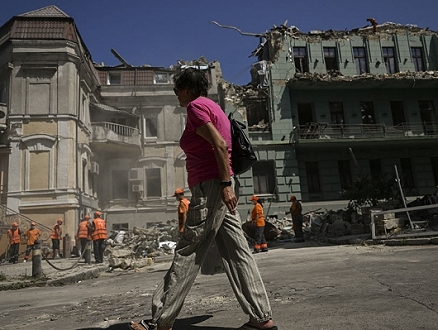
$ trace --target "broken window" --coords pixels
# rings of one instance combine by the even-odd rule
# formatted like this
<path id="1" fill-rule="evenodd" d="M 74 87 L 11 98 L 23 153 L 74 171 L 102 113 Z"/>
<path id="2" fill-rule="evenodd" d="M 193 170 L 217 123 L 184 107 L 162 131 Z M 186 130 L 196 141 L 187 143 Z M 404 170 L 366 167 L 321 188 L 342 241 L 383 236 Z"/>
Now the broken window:
<path id="1" fill-rule="evenodd" d="M 145 170 L 147 188 L 146 191 L 146 197 L 160 197 L 162 196 L 161 191 L 161 169 L 159 168 L 150 168 Z"/>
<path id="2" fill-rule="evenodd" d="M 356 66 L 356 70 L 357 74 L 369 73 L 368 69 L 366 56 L 365 47 L 353 47 L 353 53 L 354 61 Z"/>
<path id="3" fill-rule="evenodd" d="M 320 193 L 321 191 L 320 180 L 318 163 L 316 162 L 306 162 L 305 164 L 306 168 L 306 172 L 307 184 L 309 193 Z"/>
<path id="4" fill-rule="evenodd" d="M 389 74 L 393 74 L 397 72 L 398 72 L 396 63 L 394 47 L 382 47 L 382 51 L 384 63 L 385 63 L 386 71 Z"/>
<path id="5" fill-rule="evenodd" d="M 114 170 L 111 172 L 112 178 L 112 198 L 115 199 L 128 199 L 129 186 L 128 181 L 129 183 L 128 176 L 128 171 L 126 170 Z"/>
<path id="6" fill-rule="evenodd" d="M 392 116 L 393 121 L 393 125 L 396 126 L 405 123 L 404 111 L 403 106 L 403 102 L 401 101 L 390 101 L 390 105 Z"/>
<path id="7" fill-rule="evenodd" d="M 263 131 L 270 130 L 270 124 L 268 108 L 267 101 L 266 99 L 246 99 L 245 104 L 247 113 L 248 129 L 250 131 Z"/>
<path id="8" fill-rule="evenodd" d="M 274 194 L 275 188 L 275 178 L 274 174 L 275 170 L 274 161 L 258 161 L 252 166 L 253 178 L 254 194 Z"/>
<path id="9" fill-rule="evenodd" d="M 360 109 L 362 120 L 362 124 L 375 124 L 374 115 L 373 103 L 371 102 L 360 102 Z"/>
<path id="10" fill-rule="evenodd" d="M 327 72 L 335 70 L 339 70 L 338 62 L 337 57 L 336 48 L 334 47 L 323 47 L 324 57 L 325 64 Z"/>
<path id="11" fill-rule="evenodd" d="M 340 125 L 344 123 L 344 119 L 343 106 L 342 102 L 330 102 L 329 104 L 331 123 L 333 125 Z"/>
<path id="12" fill-rule="evenodd" d="M 108 85 L 120 85 L 121 83 L 121 73 L 119 72 L 109 72 L 108 75 Z"/>
<path id="13" fill-rule="evenodd" d="M 382 177 L 383 173 L 382 172 L 381 160 L 379 159 L 370 159 L 369 162 L 371 178 L 373 180 L 377 180 Z"/>
<path id="14" fill-rule="evenodd" d="M 145 137 L 148 138 L 153 137 L 157 137 L 157 119 L 156 117 L 148 118 L 149 117 L 145 118 Z"/>
<path id="15" fill-rule="evenodd" d="M 315 122 L 313 104 L 311 103 L 298 103 L 297 105 L 298 115 L 299 125 L 305 125 L 312 122 Z"/>
<path id="16" fill-rule="evenodd" d="M 411 160 L 408 158 L 402 158 L 400 159 L 401 165 L 401 171 L 402 173 L 401 184 L 403 188 L 410 189 L 414 188 L 414 182 L 412 169 L 411 164 Z"/>
<path id="17" fill-rule="evenodd" d="M 342 190 L 344 190 L 349 189 L 352 185 L 352 180 L 351 169 L 349 160 L 339 160 L 338 163 L 338 168 L 340 180 L 340 186 Z"/>
<path id="18" fill-rule="evenodd" d="M 293 47 L 294 57 L 294 62 L 297 74 L 298 73 L 310 72 L 309 71 L 308 62 L 307 58 L 306 47 Z"/>
<path id="19" fill-rule="evenodd" d="M 422 48 L 420 47 L 411 47 L 411 54 L 414 65 L 414 67 L 416 72 L 423 71 L 424 71 L 424 64 Z"/>

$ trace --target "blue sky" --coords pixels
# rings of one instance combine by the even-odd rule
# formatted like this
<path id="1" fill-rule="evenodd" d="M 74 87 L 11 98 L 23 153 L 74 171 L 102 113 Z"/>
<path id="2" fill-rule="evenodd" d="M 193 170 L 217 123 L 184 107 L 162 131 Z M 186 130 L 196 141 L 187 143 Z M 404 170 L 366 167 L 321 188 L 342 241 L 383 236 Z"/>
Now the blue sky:
<path id="1" fill-rule="evenodd" d="M 369 25 L 366 19 L 372 16 L 378 23 L 391 22 L 402 24 L 412 24 L 438 31 L 438 0 L 316 0 L 302 1 L 280 0 L 218 0 L 214 1 L 188 0 L 87 0 L 0 0 L 0 25 L 4 24 L 13 16 L 54 4 L 73 18 L 92 56 L 94 62 L 103 62 L 107 65 L 116 65 L 120 63 L 109 50 L 113 47 L 129 64 L 168 67 L 176 64 L 178 60 L 190 61 L 203 56 L 210 61 L 217 60 L 221 63 L 224 79 L 235 84 L 246 85 L 250 80 L 250 65 L 257 60 L 249 55 L 258 46 L 258 37 L 240 35 L 238 31 L 219 27 L 208 22 L 215 21 L 221 24 L 238 27 L 241 31 L 251 33 L 262 33 L 288 20 L 287 26 L 296 26 L 303 32 L 314 30 L 348 30 Z"/>

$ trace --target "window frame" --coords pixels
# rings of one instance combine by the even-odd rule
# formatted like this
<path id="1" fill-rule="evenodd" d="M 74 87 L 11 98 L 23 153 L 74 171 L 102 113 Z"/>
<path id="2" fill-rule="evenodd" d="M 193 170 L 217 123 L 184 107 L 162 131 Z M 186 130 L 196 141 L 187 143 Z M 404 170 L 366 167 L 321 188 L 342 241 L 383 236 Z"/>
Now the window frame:
<path id="1" fill-rule="evenodd" d="M 356 68 L 356 73 L 358 74 L 369 73 L 369 69 L 367 56 L 366 51 L 366 47 L 353 47 L 353 56 Z"/>
<path id="2" fill-rule="evenodd" d="M 144 170 L 146 187 L 145 188 L 144 197 L 149 199 L 152 198 L 160 198 L 163 196 L 162 193 L 162 177 L 161 168 L 159 167 L 153 167 L 149 168 L 145 168 Z"/>
<path id="3" fill-rule="evenodd" d="M 298 46 L 294 46 L 293 49 L 294 62 L 296 73 L 302 73 L 309 72 L 309 64 L 308 60 L 307 49 L 306 47 Z"/>
<path id="4" fill-rule="evenodd" d="M 386 71 L 389 74 L 393 74 L 399 72 L 398 67 L 395 55 L 395 47 L 382 47 L 382 55 L 384 63 L 385 63 Z"/>
<path id="5" fill-rule="evenodd" d="M 334 71 L 338 71 L 339 69 L 338 56 L 336 47 L 323 47 L 323 52 L 325 65 L 327 72 Z M 333 66 L 333 68 L 330 67 Z"/>
<path id="6" fill-rule="evenodd" d="M 425 71 L 425 67 L 424 56 L 422 47 L 411 47 L 411 53 L 412 61 L 414 64 L 414 68 L 416 72 L 420 72 Z M 418 54 L 417 52 L 418 50 Z"/>

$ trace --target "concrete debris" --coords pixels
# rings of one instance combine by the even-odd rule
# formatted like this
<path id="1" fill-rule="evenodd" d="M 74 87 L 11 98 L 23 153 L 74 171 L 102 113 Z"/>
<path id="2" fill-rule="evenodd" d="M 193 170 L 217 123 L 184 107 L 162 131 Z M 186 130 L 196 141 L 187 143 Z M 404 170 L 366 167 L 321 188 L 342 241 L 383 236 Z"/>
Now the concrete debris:
<path id="1" fill-rule="evenodd" d="M 374 74 L 366 73 L 358 75 L 351 75 L 345 76 L 339 71 L 335 70 L 327 73 L 312 73 L 308 72 L 302 73 L 295 73 L 294 77 L 289 80 L 289 82 L 306 81 L 333 82 L 348 82 L 369 80 L 380 81 L 395 80 L 393 81 L 404 80 L 409 80 L 414 82 L 417 80 L 438 80 L 438 71 L 431 71 L 415 72 L 407 71 L 399 72 L 392 74 L 382 74 L 378 75 Z"/>
<path id="2" fill-rule="evenodd" d="M 152 265 L 154 258 L 167 255 L 173 255 L 174 251 L 179 235 L 176 220 L 172 220 L 165 224 L 157 224 L 150 228 L 142 228 L 136 227 L 131 231 L 113 231 L 111 236 L 106 241 L 107 245 L 104 254 L 108 259 L 110 268 L 134 269 Z"/>
<path id="3" fill-rule="evenodd" d="M 384 39 L 391 38 L 395 34 L 402 34 L 408 31 L 410 35 L 432 35 L 437 33 L 427 28 L 420 28 L 415 25 L 409 24 L 405 25 L 388 22 L 379 25 L 373 18 L 367 19 L 371 24 L 363 27 L 350 30 L 335 30 L 331 29 L 326 31 L 317 31 L 313 30 L 308 33 L 301 32 L 298 28 L 294 26 L 288 27 L 284 25 L 279 26 L 275 26 L 270 30 L 261 35 L 261 40 L 257 48 L 252 52 L 250 56 L 254 56 L 260 60 L 266 60 L 275 63 L 284 44 L 289 39 L 304 39 L 308 42 L 319 42 L 325 40 L 337 40 L 338 42 L 347 41 L 353 36 Z"/>

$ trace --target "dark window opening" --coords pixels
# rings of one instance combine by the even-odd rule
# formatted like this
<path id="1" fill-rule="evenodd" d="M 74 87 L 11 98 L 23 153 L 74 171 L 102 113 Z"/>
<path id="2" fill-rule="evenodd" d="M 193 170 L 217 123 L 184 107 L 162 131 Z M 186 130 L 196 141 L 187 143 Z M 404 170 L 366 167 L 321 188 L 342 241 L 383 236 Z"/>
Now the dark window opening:
<path id="1" fill-rule="evenodd" d="M 434 184 L 438 189 L 438 157 L 431 157 L 431 161 L 432 171 L 434 180 Z"/>
<path id="2" fill-rule="evenodd" d="M 305 125 L 312 122 L 315 122 L 314 116 L 313 105 L 312 103 L 298 103 L 297 105 L 299 126 L 300 125 Z"/>
<path id="3" fill-rule="evenodd" d="M 147 188 L 146 191 L 146 197 L 160 197 L 162 196 L 161 185 L 161 169 L 159 168 L 152 168 L 150 169 L 146 169 L 145 171 Z"/>
<path id="4" fill-rule="evenodd" d="M 108 84 L 111 85 L 120 85 L 121 83 L 121 73 L 119 72 L 115 72 L 111 73 L 112 72 L 108 73 Z"/>
<path id="5" fill-rule="evenodd" d="M 381 160 L 379 159 L 370 159 L 369 162 L 371 178 L 373 180 L 377 180 L 381 178 L 383 174 L 382 171 Z"/>
<path id="6" fill-rule="evenodd" d="M 433 135 L 437 133 L 437 128 L 434 122 L 435 122 L 435 117 L 433 103 L 432 101 L 420 101 L 418 102 L 419 106 L 420 115 L 423 126 L 424 133 L 428 135 Z"/>
<path id="7" fill-rule="evenodd" d="M 373 104 L 372 102 L 360 102 L 360 109 L 362 121 L 363 124 L 375 124 Z"/>
<path id="8" fill-rule="evenodd" d="M 423 71 L 424 71 L 424 62 L 422 48 L 420 47 L 411 47 L 411 54 L 414 65 L 415 70 L 416 72 Z"/>
<path id="9" fill-rule="evenodd" d="M 245 102 L 247 112 L 248 128 L 249 131 L 270 131 L 270 124 L 268 108 L 266 99 L 250 99 Z"/>
<path id="10" fill-rule="evenodd" d="M 344 124 L 344 119 L 343 106 L 342 102 L 330 102 L 329 104 L 330 114 L 331 124 L 337 125 Z"/>
<path id="11" fill-rule="evenodd" d="M 339 70 L 339 67 L 337 57 L 336 48 L 334 47 L 323 47 L 324 57 L 325 64 L 327 72 L 335 70 Z"/>
<path id="12" fill-rule="evenodd" d="M 308 61 L 307 57 L 306 48 L 304 47 L 293 47 L 294 58 L 294 62 L 297 74 L 298 73 L 300 73 L 309 72 Z"/>
<path id="13" fill-rule="evenodd" d="M 354 61 L 356 66 L 356 70 L 357 74 L 369 73 L 368 72 L 370 71 L 368 69 L 366 56 L 365 49 L 364 47 L 353 47 L 353 53 Z"/>
<path id="14" fill-rule="evenodd" d="M 411 163 L 411 160 L 408 158 L 402 158 L 401 160 L 400 158 L 401 166 L 401 176 L 402 174 L 401 180 L 401 184 L 403 188 L 409 189 L 409 190 L 414 188 L 414 181 Z"/>
<path id="15" fill-rule="evenodd" d="M 273 161 L 258 161 L 253 165 L 252 170 L 253 176 L 254 194 L 274 194 L 275 188 L 275 169 Z"/>
<path id="16" fill-rule="evenodd" d="M 307 184 L 309 192 L 310 193 L 320 193 L 321 191 L 320 180 L 318 163 L 316 162 L 306 162 L 306 172 Z"/>
<path id="17" fill-rule="evenodd" d="M 145 136 L 148 137 L 157 137 L 157 118 L 145 118 L 145 125 L 146 127 L 145 132 Z"/>
<path id="18" fill-rule="evenodd" d="M 340 186 L 342 190 L 344 190 L 349 189 L 352 185 L 352 176 L 350 164 L 349 160 L 339 160 L 338 162 L 338 166 L 340 181 Z"/>
<path id="19" fill-rule="evenodd" d="M 386 71 L 387 73 L 392 74 L 398 72 L 395 56 L 394 47 L 382 47 L 382 51 L 384 63 L 385 63 Z"/>
<path id="20" fill-rule="evenodd" d="M 405 123 L 404 111 L 403 106 L 403 102 L 401 101 L 390 101 L 390 106 L 392 115 L 393 123 L 394 126 L 401 125 L 399 124 Z"/>
<path id="21" fill-rule="evenodd" d="M 112 173 L 112 193 L 113 199 L 128 199 L 129 192 L 128 175 L 128 171 L 126 170 L 113 170 Z"/>

